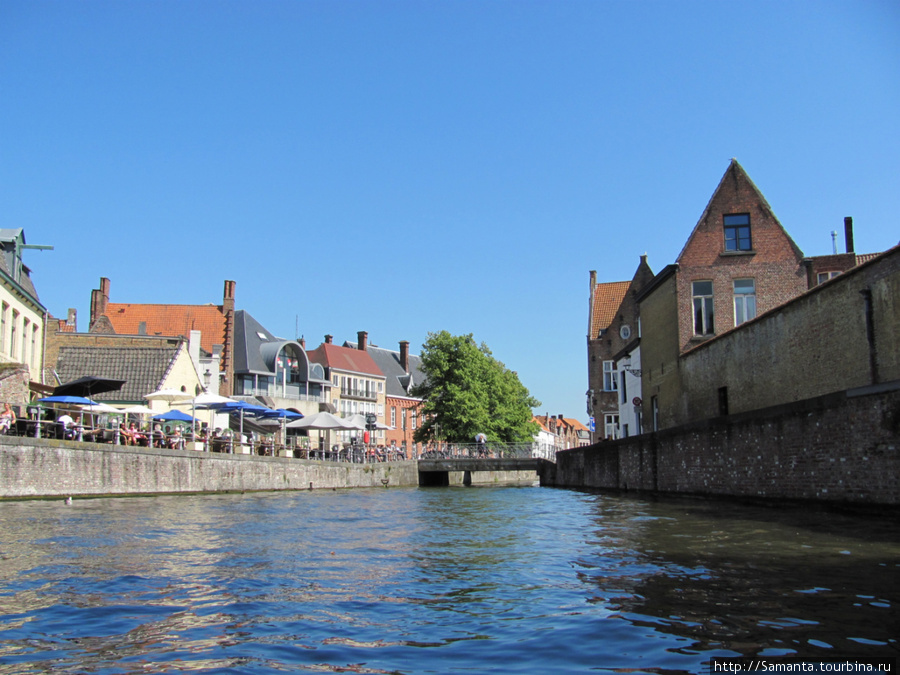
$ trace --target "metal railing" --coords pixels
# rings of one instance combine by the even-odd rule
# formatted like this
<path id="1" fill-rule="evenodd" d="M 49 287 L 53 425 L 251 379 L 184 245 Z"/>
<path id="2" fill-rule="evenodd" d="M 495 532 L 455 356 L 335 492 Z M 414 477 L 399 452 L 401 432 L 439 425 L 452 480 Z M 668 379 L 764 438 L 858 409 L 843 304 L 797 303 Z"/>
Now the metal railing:
<path id="1" fill-rule="evenodd" d="M 488 442 L 484 444 L 470 443 L 472 444 L 444 443 L 428 445 L 420 453 L 418 459 L 481 459 L 498 458 L 502 459 L 525 458 L 531 458 L 543 456 L 535 453 L 535 443 L 504 444 Z"/>

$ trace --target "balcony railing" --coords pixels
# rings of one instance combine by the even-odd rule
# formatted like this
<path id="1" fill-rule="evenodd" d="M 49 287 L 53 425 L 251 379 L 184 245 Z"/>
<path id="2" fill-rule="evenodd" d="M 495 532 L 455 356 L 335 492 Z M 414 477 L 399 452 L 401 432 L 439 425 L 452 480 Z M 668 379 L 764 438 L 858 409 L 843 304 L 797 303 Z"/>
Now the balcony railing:
<path id="1" fill-rule="evenodd" d="M 341 398 L 351 398 L 369 401 L 373 401 L 377 400 L 377 395 L 374 391 L 358 388 L 349 387 L 351 388 L 341 388 L 340 392 Z"/>

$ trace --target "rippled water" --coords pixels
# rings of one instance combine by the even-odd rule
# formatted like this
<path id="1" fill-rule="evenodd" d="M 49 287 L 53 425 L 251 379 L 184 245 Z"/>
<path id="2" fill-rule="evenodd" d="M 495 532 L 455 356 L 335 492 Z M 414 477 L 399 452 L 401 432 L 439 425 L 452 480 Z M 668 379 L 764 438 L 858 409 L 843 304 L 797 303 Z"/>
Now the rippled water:
<path id="1" fill-rule="evenodd" d="M 396 489 L 178 497 L 0 503 L 0 673 L 278 673 L 283 672 L 448 673 L 702 672 L 709 656 L 794 655 L 819 659 L 849 655 L 897 656 L 900 528 L 889 520 L 705 502 L 663 502 L 532 487 Z"/>

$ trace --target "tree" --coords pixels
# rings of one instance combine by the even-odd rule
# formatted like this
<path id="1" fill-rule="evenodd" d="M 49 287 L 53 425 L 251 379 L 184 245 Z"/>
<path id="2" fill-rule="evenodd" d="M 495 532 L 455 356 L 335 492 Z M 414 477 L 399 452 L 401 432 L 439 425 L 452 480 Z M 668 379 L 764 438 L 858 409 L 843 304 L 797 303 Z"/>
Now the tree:
<path id="1" fill-rule="evenodd" d="M 531 442 L 538 426 L 533 422 L 531 409 L 540 405 L 520 382 L 517 374 L 495 359 L 485 344 L 476 345 L 472 334 L 455 336 L 446 331 L 430 333 L 421 353 L 422 369 L 427 379 L 413 388 L 412 395 L 422 399 L 423 421 L 413 436 L 416 442 L 426 442 L 437 439 L 460 443 L 472 443 L 477 433 L 485 433 L 491 441 L 512 443 L 519 442 Z"/>

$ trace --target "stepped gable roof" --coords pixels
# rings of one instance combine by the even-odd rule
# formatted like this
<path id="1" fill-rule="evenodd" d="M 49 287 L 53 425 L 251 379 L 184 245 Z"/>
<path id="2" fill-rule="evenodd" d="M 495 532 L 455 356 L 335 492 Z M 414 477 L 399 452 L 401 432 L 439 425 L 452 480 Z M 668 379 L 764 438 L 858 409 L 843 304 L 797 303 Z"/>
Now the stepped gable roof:
<path id="1" fill-rule="evenodd" d="M 118 391 L 105 392 L 93 396 L 93 400 L 120 401 L 142 401 L 145 394 L 158 390 L 180 350 L 184 348 L 184 342 L 177 345 L 169 345 L 157 347 L 129 347 L 98 346 L 92 347 L 60 346 L 56 367 L 56 371 L 60 381 L 67 382 L 86 376 L 93 376 L 125 380 L 123 387 Z"/>
<path id="2" fill-rule="evenodd" d="M 605 329 L 611 324 L 617 315 L 619 308 L 631 285 L 630 281 L 599 283 L 594 286 L 592 316 L 590 338 L 594 339 L 598 337 L 600 330 Z"/>
<path id="3" fill-rule="evenodd" d="M 225 316 L 221 305 L 138 304 L 108 302 L 104 312 L 116 333 L 134 335 L 142 334 L 162 336 L 177 336 L 189 338 L 192 330 L 201 330 L 201 348 L 209 353 L 213 353 L 213 345 L 224 345 Z"/>
<path id="4" fill-rule="evenodd" d="M 368 345 L 367 351 L 386 378 L 385 390 L 387 396 L 394 397 L 410 398 L 409 389 L 413 386 L 421 384 L 427 379 L 421 369 L 422 361 L 419 355 L 408 354 L 410 373 L 405 372 L 401 365 L 399 352 L 371 345 Z"/>
<path id="5" fill-rule="evenodd" d="M 804 257 L 802 251 L 796 244 L 781 224 L 765 197 L 736 159 L 732 158 L 728 167 L 681 251 L 675 261 L 680 263 L 695 236 L 704 226 L 713 205 L 717 203 L 720 198 L 724 200 L 727 190 L 733 189 L 738 192 L 743 186 L 750 189 L 756 199 L 756 203 L 762 212 L 773 221 L 783 234 L 792 248 L 798 260 Z"/>
<path id="6" fill-rule="evenodd" d="M 309 360 L 338 371 L 368 375 L 379 377 L 384 377 L 384 375 L 370 355 L 366 352 L 356 349 L 333 344 L 323 343 L 317 348 L 307 353 Z"/>

